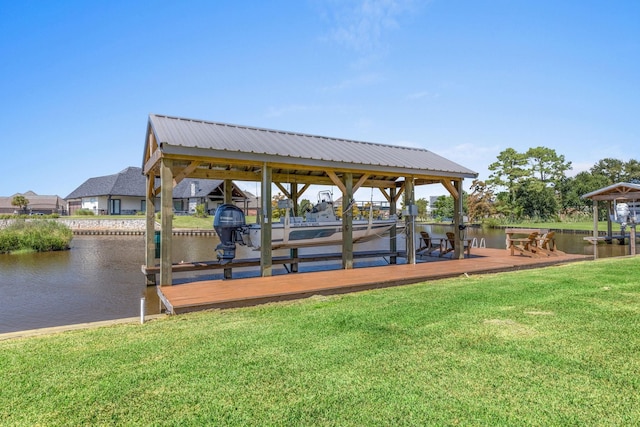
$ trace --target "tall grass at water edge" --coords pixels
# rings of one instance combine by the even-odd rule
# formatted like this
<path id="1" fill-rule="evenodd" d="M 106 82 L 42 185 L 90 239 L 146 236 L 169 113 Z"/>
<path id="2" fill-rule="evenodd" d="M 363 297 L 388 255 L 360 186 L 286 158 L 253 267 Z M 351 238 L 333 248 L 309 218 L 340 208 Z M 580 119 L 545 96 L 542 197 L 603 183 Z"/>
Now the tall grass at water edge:
<path id="1" fill-rule="evenodd" d="M 155 321 L 0 342 L 0 425 L 288 425 L 339 426 L 388 425 L 462 425 L 617 426 L 637 425 L 640 413 L 640 258 L 628 257 L 584 262 L 533 270 L 458 278 L 330 297 L 314 297 L 300 301 L 169 317 Z"/>
<path id="2" fill-rule="evenodd" d="M 0 253 L 14 252 L 19 251 L 34 251 L 39 252 L 61 250 L 68 249 L 73 236 L 72 230 L 68 227 L 53 220 L 31 220 L 17 219 L 5 228 L 0 229 Z"/>

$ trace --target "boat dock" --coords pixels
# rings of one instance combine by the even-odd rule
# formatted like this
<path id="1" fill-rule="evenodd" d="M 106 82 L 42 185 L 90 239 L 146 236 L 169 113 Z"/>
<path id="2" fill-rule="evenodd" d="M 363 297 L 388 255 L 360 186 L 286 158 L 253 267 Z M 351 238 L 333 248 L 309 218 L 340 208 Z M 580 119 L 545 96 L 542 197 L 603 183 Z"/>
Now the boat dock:
<path id="1" fill-rule="evenodd" d="M 169 314 L 178 314 L 193 311 L 250 306 L 271 302 L 306 298 L 315 295 L 331 295 L 414 283 L 464 275 L 483 274 L 533 268 L 591 259 L 589 256 L 565 254 L 561 256 L 538 258 L 532 258 L 521 256 L 512 256 L 504 249 L 475 248 L 471 256 L 464 259 L 453 259 L 434 257 L 421 257 L 416 264 L 401 264 L 371 267 L 361 267 L 347 270 L 339 269 L 251 278 L 208 280 L 170 286 L 158 286 L 157 291 L 160 299 Z"/>
<path id="2" fill-rule="evenodd" d="M 629 232 L 628 234 L 622 235 L 621 234 L 608 236 L 606 235 L 598 236 L 597 238 L 592 236 L 583 237 L 583 240 L 590 242 L 588 243 L 597 244 L 603 242 L 611 244 L 616 240 L 621 246 L 631 239 Z M 636 237 L 636 242 L 640 241 L 640 233 Z"/>

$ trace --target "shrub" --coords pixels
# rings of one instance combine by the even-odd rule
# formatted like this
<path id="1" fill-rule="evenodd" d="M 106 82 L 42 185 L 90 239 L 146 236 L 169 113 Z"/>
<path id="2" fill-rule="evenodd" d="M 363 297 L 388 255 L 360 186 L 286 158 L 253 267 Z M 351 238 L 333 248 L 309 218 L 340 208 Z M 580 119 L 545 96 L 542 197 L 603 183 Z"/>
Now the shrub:
<path id="1" fill-rule="evenodd" d="M 195 214 L 194 216 L 198 218 L 206 218 L 209 216 L 208 215 L 206 211 L 205 206 L 204 204 L 198 204 L 195 209 Z"/>
<path id="2" fill-rule="evenodd" d="M 89 209 L 83 208 L 75 211 L 75 215 L 83 216 L 91 216 L 95 215 L 94 211 Z"/>

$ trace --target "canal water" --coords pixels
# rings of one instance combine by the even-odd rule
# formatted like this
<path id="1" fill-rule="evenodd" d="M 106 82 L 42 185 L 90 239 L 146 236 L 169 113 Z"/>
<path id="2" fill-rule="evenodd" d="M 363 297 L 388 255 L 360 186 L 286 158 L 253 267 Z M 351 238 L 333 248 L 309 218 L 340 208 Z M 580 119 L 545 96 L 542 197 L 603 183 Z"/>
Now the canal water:
<path id="1" fill-rule="evenodd" d="M 160 304 L 154 287 L 146 287 L 140 266 L 144 263 L 144 236 L 74 236 L 70 251 L 24 254 L 0 254 L 0 333 L 4 333 L 31 329 L 140 316 L 140 298 L 146 298 L 146 314 L 160 313 Z M 173 262 L 215 260 L 214 248 L 218 243 L 217 237 L 174 236 Z M 625 255 L 629 253 L 628 246 L 616 244 L 600 244 L 596 246 L 584 242 L 585 234 L 557 233 L 557 248 L 569 253 L 593 255 L 596 249 L 598 258 Z M 467 228 L 467 237 L 484 243 L 489 248 L 505 248 L 505 235 L 503 230 L 489 230 Z M 174 274 L 174 283 L 220 278 L 223 272 L 216 270 Z M 356 245 L 355 251 L 388 250 L 388 236 L 378 240 Z M 300 264 L 300 272 L 331 268 L 340 268 L 340 261 L 314 264 Z M 452 227 L 421 225 L 417 229 L 427 231 L 434 237 L 442 237 Z M 300 254 L 340 252 L 340 247 L 328 247 L 300 249 Z M 238 246 L 237 258 L 258 258 L 260 253 Z M 255 269 L 233 270 L 234 277 L 256 276 L 259 272 Z M 383 259 L 355 261 L 355 266 L 380 265 L 387 263 Z M 273 274 L 287 274 L 286 268 L 278 265 L 273 267 Z M 273 256 L 288 255 L 289 250 L 273 251 Z"/>

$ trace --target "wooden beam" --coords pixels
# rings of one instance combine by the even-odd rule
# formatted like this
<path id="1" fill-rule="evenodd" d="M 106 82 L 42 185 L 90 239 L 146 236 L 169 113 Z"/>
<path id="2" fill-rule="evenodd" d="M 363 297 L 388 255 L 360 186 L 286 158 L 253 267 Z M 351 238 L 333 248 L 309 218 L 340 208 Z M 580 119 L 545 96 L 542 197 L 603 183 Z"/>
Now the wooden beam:
<path id="1" fill-rule="evenodd" d="M 261 250 L 260 265 L 262 277 L 272 276 L 272 206 L 271 202 L 272 196 L 272 172 L 270 167 L 265 163 L 262 169 L 261 192 L 261 205 L 262 209 L 261 220 Z"/>
<path id="2" fill-rule="evenodd" d="M 370 175 L 368 174 L 363 174 L 354 186 L 353 188 L 353 192 L 356 192 L 367 180 Z"/>
<path id="3" fill-rule="evenodd" d="M 353 175 L 350 173 L 344 173 L 344 182 L 342 186 L 344 188 L 342 200 L 342 208 L 343 212 L 342 219 L 342 265 L 343 269 L 353 269 L 353 237 L 352 233 L 353 227 L 353 212 L 350 205 L 353 198 Z"/>
<path id="4" fill-rule="evenodd" d="M 334 184 L 338 187 L 343 194 L 344 195 L 347 191 L 345 185 L 336 174 L 334 171 L 328 170 L 326 172 L 329 177 Z"/>
<path id="5" fill-rule="evenodd" d="M 146 220 L 145 233 L 145 243 L 146 247 L 145 254 L 145 264 L 147 267 L 151 267 L 155 265 L 155 197 L 154 191 L 155 181 L 155 175 L 146 175 L 146 200 L 145 204 L 146 208 L 145 216 Z M 146 280 L 147 285 L 156 285 L 156 274 L 152 275 L 147 275 Z"/>
<path id="6" fill-rule="evenodd" d="M 289 191 L 279 182 L 275 182 L 275 185 L 281 190 L 283 194 L 286 198 L 291 199 L 292 197 Z"/>
<path id="7" fill-rule="evenodd" d="M 397 203 L 400 199 L 400 198 L 404 193 L 406 186 L 405 187 L 405 182 L 402 182 L 401 186 L 398 188 L 398 192 L 395 197 L 393 201 L 393 203 Z"/>
<path id="8" fill-rule="evenodd" d="M 390 203 L 390 207 L 389 212 L 390 218 L 397 218 L 397 206 L 395 202 L 390 201 L 396 199 L 396 188 L 392 188 L 388 190 L 390 191 L 388 196 L 385 190 L 383 193 Z M 389 249 L 391 253 L 397 253 L 397 230 L 396 226 L 392 226 L 389 232 L 390 239 L 389 244 Z M 395 255 L 390 257 L 390 264 L 397 264 L 397 258 Z"/>
<path id="9" fill-rule="evenodd" d="M 407 230 L 406 237 L 406 244 L 407 264 L 415 264 L 416 260 L 414 236 L 415 230 L 414 231 L 415 219 L 412 215 L 407 215 L 405 218 L 405 229 Z M 405 177 L 405 207 L 407 207 L 415 204 L 415 199 L 413 177 Z"/>
<path id="10" fill-rule="evenodd" d="M 454 185 L 451 181 L 447 180 L 441 180 L 442 185 L 446 188 L 448 192 L 452 195 L 454 199 L 458 199 L 459 196 L 457 191 Z"/>
<path id="11" fill-rule="evenodd" d="M 172 228 L 173 206 L 172 194 L 173 190 L 173 178 L 171 168 L 173 162 L 169 159 L 162 159 L 161 162 L 161 206 L 161 246 L 160 269 L 160 286 L 172 285 Z"/>
<path id="12" fill-rule="evenodd" d="M 174 187 L 185 178 L 190 176 L 191 173 L 197 169 L 197 167 L 202 163 L 199 161 L 193 161 L 186 167 L 181 169 L 179 173 L 175 173 L 176 171 L 174 170 Z"/>
<path id="13" fill-rule="evenodd" d="M 305 191 L 309 188 L 311 184 L 307 184 L 309 183 L 303 185 L 302 189 L 299 189 L 298 192 L 298 198 L 300 198 Z"/>
<path id="14" fill-rule="evenodd" d="M 171 158 L 178 162 L 200 162 L 200 166 L 186 176 L 191 178 L 214 179 L 228 179 L 259 182 L 261 165 L 251 162 L 225 161 L 221 159 L 215 159 L 203 157 L 184 157 L 162 154 L 162 158 Z M 279 173 L 273 171 L 279 168 L 271 163 L 273 182 L 288 183 L 342 185 L 338 175 L 338 171 L 331 171 L 331 174 L 326 172 L 326 169 L 306 166 L 302 169 L 298 169 L 294 172 L 290 171 Z M 360 187 L 375 187 L 390 188 L 396 186 L 396 175 L 385 179 L 366 179 L 361 182 Z M 370 176 L 370 171 L 358 171 L 361 173 Z M 322 173 L 322 175 L 308 175 L 311 173 Z M 291 164 L 284 167 L 291 168 Z M 209 167 L 205 167 L 208 163 Z"/>
<path id="15" fill-rule="evenodd" d="M 233 202 L 233 181 L 230 179 L 225 179 L 223 182 L 223 203 L 228 204 L 232 204 Z"/>
<path id="16" fill-rule="evenodd" d="M 464 239 L 463 216 L 464 214 L 463 197 L 462 181 L 454 181 L 455 190 L 459 197 L 454 197 L 454 207 L 455 211 L 454 216 L 454 222 L 455 244 L 453 258 L 458 259 L 464 259 Z"/>
<path id="17" fill-rule="evenodd" d="M 159 162 L 162 156 L 162 152 L 156 148 L 149 156 L 146 160 L 144 165 L 143 172 L 145 175 L 149 175 L 152 170 L 158 166 L 158 162 Z"/>
<path id="18" fill-rule="evenodd" d="M 383 195 L 390 204 L 391 205 L 393 201 L 392 199 L 393 199 L 386 191 L 387 189 L 378 187 L 378 188 Z M 395 193 L 395 187 L 389 189 L 392 193 Z"/>
<path id="19" fill-rule="evenodd" d="M 352 168 L 345 164 L 344 167 L 327 169 L 325 164 L 307 164 L 303 165 L 278 162 L 276 157 L 273 161 L 266 162 L 272 169 L 274 181 L 279 182 L 296 182 L 303 183 L 307 182 L 316 183 L 308 179 L 309 173 L 317 173 L 326 174 L 326 170 L 330 170 L 337 176 L 349 172 L 355 175 L 370 174 L 375 173 L 376 175 L 388 177 L 388 179 L 374 180 L 368 180 L 364 186 L 374 186 L 370 182 L 384 182 L 385 189 L 397 185 L 396 180 L 401 176 L 402 172 L 394 170 L 380 169 L 373 167 L 369 169 L 356 166 Z M 192 154 L 174 153 L 167 153 L 165 150 L 161 156 L 183 162 L 196 160 L 210 165 L 211 171 L 218 167 L 228 173 L 234 168 L 246 169 L 259 169 L 266 161 L 244 157 L 221 157 L 219 153 L 214 153 L 210 156 L 197 156 Z M 411 176 L 418 182 L 422 184 L 431 183 L 438 183 L 445 179 L 460 179 L 460 177 L 451 177 L 444 175 L 421 174 L 420 171 L 414 171 Z M 278 173 L 280 169 L 287 172 Z M 259 181 L 258 178 L 251 181 Z"/>

